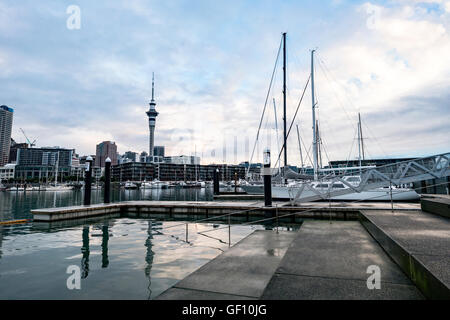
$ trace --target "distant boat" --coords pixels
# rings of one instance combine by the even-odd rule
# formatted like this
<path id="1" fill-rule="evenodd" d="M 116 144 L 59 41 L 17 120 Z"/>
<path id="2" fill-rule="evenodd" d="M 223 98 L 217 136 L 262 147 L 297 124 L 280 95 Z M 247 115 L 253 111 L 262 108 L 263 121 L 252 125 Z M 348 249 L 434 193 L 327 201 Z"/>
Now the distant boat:
<path id="1" fill-rule="evenodd" d="M 125 184 L 125 189 L 137 189 L 137 185 L 136 184 L 129 181 L 128 180 Z"/>
<path id="2" fill-rule="evenodd" d="M 169 188 L 169 184 L 167 182 L 163 182 L 156 179 L 151 183 L 153 188 L 156 189 L 165 189 Z"/>
<path id="3" fill-rule="evenodd" d="M 15 187 L 11 187 L 5 190 L 7 191 L 16 192 L 21 191 L 25 191 L 25 188 L 21 186 L 17 186 Z"/>
<path id="4" fill-rule="evenodd" d="M 53 186 L 46 186 L 45 189 L 41 190 L 58 192 L 61 191 L 69 191 L 73 190 L 73 188 L 72 186 L 62 185 L 55 185 Z"/>

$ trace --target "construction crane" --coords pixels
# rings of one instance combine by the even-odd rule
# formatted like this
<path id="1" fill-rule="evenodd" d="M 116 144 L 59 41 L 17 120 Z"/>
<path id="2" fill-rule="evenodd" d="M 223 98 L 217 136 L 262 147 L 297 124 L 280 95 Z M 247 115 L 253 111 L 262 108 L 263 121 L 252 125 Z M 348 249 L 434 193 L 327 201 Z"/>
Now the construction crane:
<path id="1" fill-rule="evenodd" d="M 31 148 L 36 145 L 36 140 L 35 140 L 32 142 L 30 142 L 30 141 L 26 135 L 24 130 L 21 127 L 20 129 L 25 137 L 28 144 L 29 144 L 30 148 Z"/>

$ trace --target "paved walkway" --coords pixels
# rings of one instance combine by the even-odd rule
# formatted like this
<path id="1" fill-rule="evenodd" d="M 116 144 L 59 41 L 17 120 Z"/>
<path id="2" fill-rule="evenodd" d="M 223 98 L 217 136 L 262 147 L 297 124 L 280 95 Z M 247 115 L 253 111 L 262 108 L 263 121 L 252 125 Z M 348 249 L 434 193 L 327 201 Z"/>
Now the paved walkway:
<path id="1" fill-rule="evenodd" d="M 159 296 L 158 299 L 186 299 L 190 300 L 215 299 L 424 299 L 420 292 L 357 221 L 340 222 L 316 221 L 306 221 L 297 232 L 256 231 L 223 254 L 211 261 Z M 381 270 L 381 290 L 368 290 L 366 282 L 368 276 L 367 267 L 371 265 L 378 265 Z"/>
<path id="2" fill-rule="evenodd" d="M 262 299 L 420 299 L 424 299 L 419 291 L 358 222 L 351 221 L 345 222 L 307 221 L 302 226 L 297 237 L 291 244 L 279 267 L 262 295 Z M 367 268 L 373 265 L 379 266 L 381 273 L 381 288 L 369 290 L 367 286 L 368 273 Z"/>
<path id="3" fill-rule="evenodd" d="M 255 231 L 230 249 L 205 265 L 160 295 L 157 299 L 170 300 L 179 299 L 186 300 L 219 299 L 259 299 L 274 273 L 290 244 L 297 237 L 297 232 L 280 231 L 277 235 L 276 231 Z"/>

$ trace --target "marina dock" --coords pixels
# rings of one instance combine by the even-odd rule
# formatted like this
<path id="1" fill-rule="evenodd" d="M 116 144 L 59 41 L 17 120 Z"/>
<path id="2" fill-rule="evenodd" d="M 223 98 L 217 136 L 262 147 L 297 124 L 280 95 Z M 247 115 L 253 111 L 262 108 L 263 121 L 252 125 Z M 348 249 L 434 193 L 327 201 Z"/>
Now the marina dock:
<path id="1" fill-rule="evenodd" d="M 301 206 L 286 206 L 286 202 L 274 203 L 272 207 L 264 207 L 264 201 L 222 201 L 218 202 L 172 201 L 127 201 L 108 204 L 98 204 L 87 206 L 75 206 L 59 208 L 48 208 L 31 210 L 34 221 L 44 221 L 48 222 L 61 220 L 76 219 L 119 213 L 132 217 L 145 216 L 179 218 L 209 217 L 234 213 L 231 219 L 258 217 L 264 216 L 269 213 L 278 214 L 279 216 L 288 215 L 291 222 L 295 222 L 295 219 L 339 219 L 346 220 L 350 219 L 357 220 L 359 210 L 389 210 L 391 207 L 390 203 L 383 202 L 375 203 L 347 203 L 341 202 L 325 203 L 317 202 L 305 203 Z M 395 210 L 420 210 L 420 203 L 395 203 Z"/>
<path id="2" fill-rule="evenodd" d="M 134 218 L 142 217 L 184 219 L 190 223 L 206 218 L 229 219 L 235 222 L 253 221 L 271 217 L 279 217 L 280 222 L 302 223 L 298 231 L 257 230 L 161 294 L 157 299 L 364 299 L 450 299 L 450 220 L 446 217 L 448 197 L 430 196 L 423 198 L 422 203 L 395 203 L 393 210 L 390 202 L 317 202 L 305 203 L 300 206 L 289 206 L 285 203 L 274 203 L 272 207 L 265 207 L 262 201 L 181 202 L 177 201 L 134 201 L 106 204 L 33 210 L 34 221 L 59 223 L 65 220 L 112 215 Z M 368 289 L 367 283 L 369 266 L 380 267 L 381 289 Z"/>

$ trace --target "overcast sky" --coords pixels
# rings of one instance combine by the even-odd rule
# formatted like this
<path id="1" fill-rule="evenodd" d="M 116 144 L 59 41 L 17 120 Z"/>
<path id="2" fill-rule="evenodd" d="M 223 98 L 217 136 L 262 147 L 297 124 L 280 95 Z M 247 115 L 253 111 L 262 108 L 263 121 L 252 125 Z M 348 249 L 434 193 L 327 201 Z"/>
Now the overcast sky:
<path id="1" fill-rule="evenodd" d="M 357 113 L 361 113 L 366 157 L 392 157 L 429 155 L 450 152 L 450 0 L 349 1 L 345 0 L 303 1 L 223 1 L 219 0 L 159 1 L 97 1 L 1 0 L 0 5 L 0 103 L 15 108 L 13 138 L 20 143 L 25 140 L 19 128 L 23 128 L 31 140 L 37 139 L 37 146 L 58 146 L 75 149 L 81 155 L 95 153 L 95 145 L 104 140 L 115 141 L 121 154 L 127 151 L 148 151 L 148 120 L 145 113 L 151 97 L 151 74 L 155 71 L 157 112 L 155 145 L 166 145 L 166 155 L 195 154 L 202 157 L 202 163 L 247 161 L 252 151 L 282 33 L 287 31 L 288 65 L 288 125 L 292 118 L 310 71 L 310 49 L 316 49 L 315 82 L 324 160 L 343 160 L 357 157 L 356 131 Z M 282 70 L 278 68 L 254 160 L 260 160 L 263 149 L 269 145 L 275 162 L 278 147 L 272 98 L 277 105 L 278 137 L 282 136 Z M 312 142 L 311 97 L 309 87 L 294 123 L 299 125 L 305 154 Z M 289 164 L 299 165 L 300 159 L 295 124 L 288 143 Z M 76 25 L 72 11 L 66 12 L 70 4 L 80 7 L 80 29 L 67 28 Z"/>

